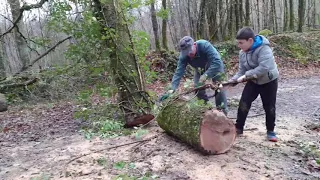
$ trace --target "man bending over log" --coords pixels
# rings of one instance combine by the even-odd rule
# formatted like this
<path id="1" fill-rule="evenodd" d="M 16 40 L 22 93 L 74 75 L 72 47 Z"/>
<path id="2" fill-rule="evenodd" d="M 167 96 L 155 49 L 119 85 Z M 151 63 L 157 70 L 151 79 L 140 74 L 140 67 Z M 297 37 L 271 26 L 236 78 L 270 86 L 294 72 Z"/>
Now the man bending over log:
<path id="1" fill-rule="evenodd" d="M 180 81 L 184 74 L 187 64 L 191 65 L 194 69 L 194 82 L 195 86 L 200 86 L 204 84 L 207 79 L 212 79 L 213 82 L 218 81 L 222 81 L 222 77 L 224 74 L 224 65 L 221 59 L 219 52 L 215 49 L 211 43 L 205 40 L 199 40 L 195 42 L 190 36 L 185 36 L 180 40 L 179 44 L 180 50 L 180 54 L 179 59 L 175 73 L 173 77 L 171 85 L 171 89 L 166 92 L 159 100 L 164 100 L 178 88 Z M 221 92 L 216 92 L 215 100 L 217 108 L 222 110 L 227 115 L 227 100 L 226 95 L 224 90 L 219 91 Z M 204 100 L 206 103 L 210 100 L 204 89 L 201 91 L 197 92 L 197 97 Z"/>
<path id="2" fill-rule="evenodd" d="M 244 79 L 257 78 L 254 80 L 249 80 L 246 84 L 242 93 L 239 105 L 236 123 L 237 133 L 239 135 L 243 134 L 243 130 L 248 113 L 252 103 L 257 97 L 260 94 L 266 115 L 266 119 L 267 139 L 270 141 L 277 142 L 277 138 L 274 131 L 276 112 L 276 99 L 278 84 L 278 80 L 279 73 L 277 67 L 269 41 L 264 37 L 260 35 L 255 35 L 252 29 L 246 27 L 239 30 L 236 37 L 238 46 L 241 50 L 239 54 L 239 71 L 228 82 L 243 82 Z"/>

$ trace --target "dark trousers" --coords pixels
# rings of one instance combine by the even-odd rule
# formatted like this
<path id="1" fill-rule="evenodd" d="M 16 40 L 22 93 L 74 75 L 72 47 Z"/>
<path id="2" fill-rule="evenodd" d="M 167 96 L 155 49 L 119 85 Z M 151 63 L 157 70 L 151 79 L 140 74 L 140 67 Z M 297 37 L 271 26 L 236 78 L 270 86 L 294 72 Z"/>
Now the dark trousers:
<path id="1" fill-rule="evenodd" d="M 276 105 L 275 107 L 278 85 L 278 79 L 276 79 L 266 84 L 260 85 L 253 83 L 255 82 L 249 81 L 247 82 L 243 91 L 242 94 L 239 105 L 236 124 L 236 128 L 243 130 L 248 113 L 251 107 L 252 102 L 256 99 L 259 94 L 260 94 L 266 116 L 266 125 L 267 131 L 274 131 L 275 124 L 276 110 Z"/>
<path id="2" fill-rule="evenodd" d="M 216 93 L 215 96 L 215 100 L 216 108 L 222 110 L 227 116 L 228 111 L 227 104 L 227 99 L 226 95 L 225 90 L 221 89 L 220 92 L 214 92 Z M 195 93 L 197 93 L 197 97 L 200 99 L 204 100 L 206 102 L 210 101 L 209 100 L 209 98 L 205 91 L 206 90 L 201 90 L 197 92 Z"/>

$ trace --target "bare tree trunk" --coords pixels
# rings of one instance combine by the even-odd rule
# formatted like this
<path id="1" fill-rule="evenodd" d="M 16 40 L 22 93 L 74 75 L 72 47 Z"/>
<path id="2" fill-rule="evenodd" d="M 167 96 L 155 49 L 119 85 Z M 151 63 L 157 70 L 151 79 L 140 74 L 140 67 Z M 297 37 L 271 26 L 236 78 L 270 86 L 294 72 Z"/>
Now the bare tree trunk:
<path id="1" fill-rule="evenodd" d="M 205 14 L 206 0 L 201 0 L 200 9 L 199 13 L 198 26 L 197 26 L 198 28 L 197 39 L 203 39 L 205 35 L 205 31 L 204 27 L 205 23 Z"/>
<path id="2" fill-rule="evenodd" d="M 258 31 L 259 31 L 261 27 L 260 26 L 260 7 L 259 0 L 257 0 L 257 20 L 258 24 L 257 22 L 258 26 Z"/>
<path id="3" fill-rule="evenodd" d="M 288 22 L 289 18 L 288 11 L 288 5 L 287 0 L 284 0 L 284 11 L 283 26 L 283 31 L 287 31 L 288 29 Z"/>
<path id="4" fill-rule="evenodd" d="M 171 1 L 169 0 L 168 4 L 171 6 L 169 6 L 170 12 L 169 29 L 172 39 L 173 44 L 176 45 L 178 42 L 179 41 L 178 36 L 178 30 L 176 22 L 176 16 L 177 16 L 176 12 L 179 13 L 179 11 L 176 11 L 173 9 L 177 6 L 172 5 L 174 4 L 172 0 Z M 183 24 L 183 23 L 181 23 L 180 25 L 182 28 Z M 172 27 L 173 29 L 173 30 L 171 29 Z M 179 8 L 177 9 L 179 10 Z"/>
<path id="5" fill-rule="evenodd" d="M 180 22 L 180 36 L 183 35 L 181 36 L 189 35 L 193 32 L 191 30 L 188 34 L 188 31 L 184 22 L 181 22 L 182 21 L 184 21 L 185 13 L 184 9 L 182 5 L 183 4 L 182 0 L 179 0 L 178 6 L 179 14 L 178 13 L 180 20 L 181 24 Z M 189 20 L 189 17 L 188 18 Z M 188 22 L 189 24 L 189 21 Z"/>
<path id="6" fill-rule="evenodd" d="M 233 20 L 234 16 L 234 0 L 229 0 L 230 8 L 228 12 L 229 12 L 228 15 L 228 23 L 229 37 L 230 39 L 233 38 L 234 34 L 234 21 L 233 23 L 234 19 Z"/>
<path id="7" fill-rule="evenodd" d="M 304 31 L 303 30 L 304 21 L 305 7 L 305 0 L 299 0 L 298 11 L 298 19 L 299 17 L 298 23 L 298 27 L 297 31 L 300 32 Z"/>
<path id="8" fill-rule="evenodd" d="M 268 20 L 270 19 L 268 19 L 270 15 L 269 12 L 269 0 L 263 0 L 263 8 L 264 6 L 263 10 L 264 9 L 263 13 L 264 25 L 264 29 L 267 29 L 269 27 L 269 23 Z"/>
<path id="9" fill-rule="evenodd" d="M 313 11 L 312 18 L 313 28 L 316 28 L 316 16 L 317 12 L 316 5 L 316 0 L 313 0 Z"/>
<path id="10" fill-rule="evenodd" d="M 217 28 L 217 8 L 218 10 L 217 0 L 212 0 L 208 2 L 206 10 L 207 17 L 208 21 L 209 29 L 209 39 L 213 41 L 217 40 L 216 32 Z"/>
<path id="11" fill-rule="evenodd" d="M 278 31 L 278 21 L 277 18 L 278 20 L 277 16 L 276 5 L 276 1 L 275 0 L 271 0 L 273 1 L 273 10 L 274 24 L 274 32 L 277 33 Z"/>
<path id="12" fill-rule="evenodd" d="M 223 26 L 224 20 L 224 15 L 226 11 L 226 9 L 224 9 L 223 4 L 223 0 L 219 0 L 218 2 L 219 6 L 218 10 L 219 12 L 219 26 L 218 33 L 217 38 L 218 36 L 218 41 L 222 41 L 223 39 L 223 35 L 224 37 L 223 33 L 224 33 L 223 29 L 226 27 Z"/>
<path id="13" fill-rule="evenodd" d="M 197 27 L 196 28 L 195 24 L 197 25 L 197 23 L 195 21 L 196 17 L 194 17 L 194 14 L 190 11 L 195 8 L 197 7 L 193 5 L 195 4 L 192 5 L 191 2 L 193 0 L 187 0 L 188 7 L 187 7 L 189 22 L 190 29 L 190 33 L 192 37 L 196 37 L 197 35 Z"/>
<path id="14" fill-rule="evenodd" d="M 289 17 L 290 15 L 289 28 L 292 32 L 293 30 L 294 32 L 294 13 L 293 4 L 293 0 L 289 0 L 289 4 L 290 12 Z"/>
<path id="15" fill-rule="evenodd" d="M 243 19 L 244 17 L 243 6 L 243 0 L 239 0 L 238 9 L 239 7 L 239 28 L 243 26 L 243 21 L 244 23 Z"/>
<path id="16" fill-rule="evenodd" d="M 245 26 L 249 26 L 250 18 L 250 5 L 249 0 L 246 0 L 245 3 Z"/>
<path id="17" fill-rule="evenodd" d="M 22 68 L 26 66 L 29 62 L 28 52 L 26 40 L 24 39 L 22 35 L 23 31 L 23 20 L 22 22 L 23 16 L 20 21 L 18 23 L 15 29 L 13 30 L 17 47 L 18 51 L 18 56 L 21 62 L 23 67 L 20 68 Z M 8 0 L 10 7 L 12 15 L 13 23 L 19 17 L 20 13 L 20 4 L 19 0 Z"/>
<path id="18" fill-rule="evenodd" d="M 156 14 L 155 7 L 155 5 L 153 1 L 150 5 L 151 16 L 152 24 L 154 35 L 156 50 L 156 51 L 160 51 L 160 43 L 158 31 L 158 26 Z"/>
<path id="19" fill-rule="evenodd" d="M 0 80 L 4 79 L 6 76 L 5 64 L 5 60 L 3 54 L 2 42 L 0 40 Z"/>
<path id="20" fill-rule="evenodd" d="M 161 18 L 163 18 L 162 21 L 162 44 L 164 49 L 167 50 L 168 50 L 167 34 L 167 22 L 168 16 L 164 17 Z M 162 0 L 162 6 L 164 10 L 167 10 L 167 4 L 166 0 Z"/>
<path id="21" fill-rule="evenodd" d="M 273 0 L 269 0 L 272 2 L 270 2 L 269 17 L 268 29 L 272 31 L 274 31 L 274 18 L 273 14 L 274 16 L 273 11 Z"/>
<path id="22" fill-rule="evenodd" d="M 235 24 L 236 30 L 237 32 L 240 28 L 240 13 L 239 8 L 240 10 L 239 5 L 239 0 L 235 0 L 235 4 L 234 8 L 235 12 Z"/>

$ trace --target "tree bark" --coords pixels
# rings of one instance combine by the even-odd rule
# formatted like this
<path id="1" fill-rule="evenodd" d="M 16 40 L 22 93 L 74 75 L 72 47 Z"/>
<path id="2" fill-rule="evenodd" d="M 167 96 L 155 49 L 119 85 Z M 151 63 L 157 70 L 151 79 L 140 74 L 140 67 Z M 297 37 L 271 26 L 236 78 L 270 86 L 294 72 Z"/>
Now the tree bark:
<path id="1" fill-rule="evenodd" d="M 114 32 L 116 36 L 110 36 L 106 41 L 106 46 L 112 50 L 109 55 L 111 63 L 110 64 L 112 72 L 112 77 L 116 84 L 118 91 L 118 101 L 121 109 L 124 113 L 124 117 L 127 123 L 131 123 L 144 117 L 150 117 L 151 105 L 152 105 L 145 91 L 145 78 L 134 52 L 134 48 L 125 13 L 117 0 L 111 0 L 107 1 L 103 4 L 98 0 L 94 0 L 96 8 L 95 11 L 98 19 L 102 21 L 102 24 L 107 25 L 100 28 L 104 31 Z"/>
<path id="2" fill-rule="evenodd" d="M 155 3 L 153 2 L 151 2 L 150 7 L 151 14 L 152 26 L 153 29 L 155 42 L 156 50 L 157 51 L 159 52 L 161 48 L 160 45 L 160 43 L 158 31 L 158 26 L 156 14 L 155 7 Z"/>
<path id="3" fill-rule="evenodd" d="M 229 12 L 228 15 L 228 24 L 229 38 L 232 39 L 234 34 L 234 21 L 233 23 L 234 19 L 233 20 L 234 16 L 234 0 L 229 0 L 230 8 L 228 12 Z"/>
<path id="4" fill-rule="evenodd" d="M 205 14 L 206 0 L 201 0 L 199 14 L 198 24 L 198 28 L 197 39 L 201 39 L 205 38 L 205 27 L 204 29 L 205 21 Z"/>
<path id="5" fill-rule="evenodd" d="M 194 101 L 188 101 L 180 98 L 173 101 L 163 108 L 158 116 L 157 121 L 159 126 L 164 129 L 167 134 L 171 135 L 192 146 L 196 149 L 205 154 L 219 154 L 224 153 L 229 150 L 232 146 L 234 142 L 236 136 L 236 132 L 235 127 L 232 121 L 226 117 L 223 113 L 217 110 L 209 109 L 206 107 L 201 106 L 193 105 Z"/>
<path id="6" fill-rule="evenodd" d="M 289 17 L 288 12 L 288 5 L 287 0 L 284 0 L 284 16 L 283 20 L 284 18 L 283 23 L 283 31 L 287 31 L 288 29 L 288 21 Z"/>
<path id="7" fill-rule="evenodd" d="M 244 16 L 243 7 L 243 1 L 241 0 L 239 0 L 238 9 L 239 7 L 239 27 L 240 25 L 239 29 L 240 28 L 243 26 L 243 22 L 244 22 L 243 20 Z"/>
<path id="8" fill-rule="evenodd" d="M 257 22 L 258 26 L 258 30 L 259 32 L 261 27 L 260 26 L 260 7 L 259 0 L 257 0 Z"/>
<path id="9" fill-rule="evenodd" d="M 249 26 L 250 18 L 250 5 L 249 0 L 246 0 L 245 3 L 245 26 Z"/>
<path id="10" fill-rule="evenodd" d="M 294 31 L 294 13 L 293 4 L 293 0 L 289 0 L 289 5 L 290 13 L 289 14 L 290 18 L 288 19 L 290 19 L 289 24 L 289 29 L 292 31 Z"/>
<path id="11" fill-rule="evenodd" d="M 304 31 L 303 30 L 304 21 L 305 7 L 305 3 L 304 1 L 306 0 L 299 0 L 298 11 L 298 16 L 299 18 L 298 23 L 298 27 L 297 31 L 300 32 Z"/>
<path id="12" fill-rule="evenodd" d="M 162 21 L 162 44 L 164 49 L 167 50 L 168 50 L 167 32 L 167 22 L 168 16 L 164 17 L 161 18 L 163 18 Z M 167 10 L 167 2 L 166 0 L 162 0 L 162 6 L 164 10 Z"/>
<path id="13" fill-rule="evenodd" d="M 2 43 L 0 40 L 0 82 L 3 78 L 4 80 L 6 76 L 5 61 L 3 54 L 3 50 Z M 0 39 L 2 39 L 1 37 Z"/>
<path id="14" fill-rule="evenodd" d="M 271 0 L 273 1 L 273 12 L 274 22 L 273 20 L 274 24 L 274 32 L 277 33 L 278 31 L 278 22 L 277 18 L 278 20 L 277 16 L 276 5 L 276 1 L 275 0 Z"/>
<path id="15" fill-rule="evenodd" d="M 316 19 L 317 11 L 316 4 L 316 0 L 313 0 L 313 9 L 312 18 L 313 28 L 316 28 L 316 23 L 317 23 Z"/>
<path id="16" fill-rule="evenodd" d="M 240 19 L 239 4 L 239 0 L 235 0 L 235 5 L 234 3 L 235 7 L 234 5 L 235 15 L 235 24 L 236 30 L 237 32 L 240 28 Z"/>
<path id="17" fill-rule="evenodd" d="M 217 8 L 218 10 L 217 0 L 212 0 L 210 1 L 209 1 L 206 8 L 206 12 L 208 21 L 209 31 L 209 38 L 211 41 L 215 41 L 217 39 L 216 35 L 217 25 Z"/>
<path id="18" fill-rule="evenodd" d="M 27 50 L 27 43 L 25 39 L 21 36 L 21 33 L 23 33 L 23 23 L 22 18 L 23 20 L 23 15 L 20 14 L 20 1 L 18 0 L 8 0 L 10 6 L 13 22 L 14 22 L 20 17 L 18 16 L 22 16 L 20 21 L 18 22 L 16 26 L 13 30 L 18 51 L 18 56 L 21 62 L 22 66 L 21 68 L 25 67 L 29 62 L 28 54 Z"/>

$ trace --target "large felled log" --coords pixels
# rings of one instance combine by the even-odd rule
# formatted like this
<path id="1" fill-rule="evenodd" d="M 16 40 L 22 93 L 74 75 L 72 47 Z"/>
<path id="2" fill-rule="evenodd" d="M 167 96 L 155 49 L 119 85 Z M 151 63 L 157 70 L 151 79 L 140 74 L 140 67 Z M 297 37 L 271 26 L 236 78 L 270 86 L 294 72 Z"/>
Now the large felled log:
<path id="1" fill-rule="evenodd" d="M 234 125 L 232 121 L 225 116 L 224 113 L 214 109 L 211 109 L 206 106 L 200 106 L 194 103 L 194 101 L 190 101 L 179 98 L 170 103 L 162 109 L 158 116 L 157 121 L 160 127 L 166 131 L 169 134 L 194 147 L 198 150 L 205 154 L 219 154 L 227 152 L 232 146 L 234 142 L 236 135 L 236 130 Z"/>

